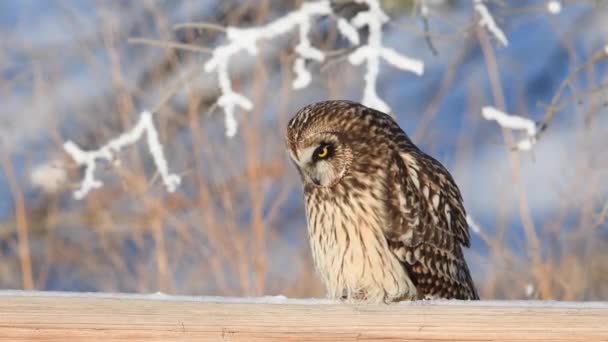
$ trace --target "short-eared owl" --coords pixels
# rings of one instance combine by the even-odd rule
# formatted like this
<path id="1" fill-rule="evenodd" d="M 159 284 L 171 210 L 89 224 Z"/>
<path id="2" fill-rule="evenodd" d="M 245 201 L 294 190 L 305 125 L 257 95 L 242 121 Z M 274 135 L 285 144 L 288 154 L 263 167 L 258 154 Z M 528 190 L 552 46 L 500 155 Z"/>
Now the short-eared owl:
<path id="1" fill-rule="evenodd" d="M 438 298 L 478 299 L 463 253 L 462 246 L 470 247 L 470 237 L 461 195 L 451 175 L 440 163 L 417 148 L 398 125 L 390 116 L 357 103 L 345 101 L 326 101 L 304 107 L 289 121 L 286 138 L 287 148 L 303 180 L 309 237 L 315 266 L 328 292 L 328 297 L 353 301 L 388 302 L 411 299 Z"/>

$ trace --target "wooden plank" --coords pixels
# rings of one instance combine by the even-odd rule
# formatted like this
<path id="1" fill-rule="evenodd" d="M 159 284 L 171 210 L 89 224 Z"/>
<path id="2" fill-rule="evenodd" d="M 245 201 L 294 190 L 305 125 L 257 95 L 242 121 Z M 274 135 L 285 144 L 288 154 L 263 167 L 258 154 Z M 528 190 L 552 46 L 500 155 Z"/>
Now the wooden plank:
<path id="1" fill-rule="evenodd" d="M 197 299 L 193 297 L 167 297 L 161 300 L 138 296 L 70 295 L 39 292 L 26 296 L 20 294 L 0 292 L 0 341 L 174 341 L 250 341 L 269 340 L 292 341 L 298 340 L 315 341 L 358 340 L 465 341 L 608 341 L 608 303 L 502 302 L 420 302 L 385 305 L 320 304 L 299 300 L 287 300 L 280 304 L 262 303 L 245 299 Z"/>

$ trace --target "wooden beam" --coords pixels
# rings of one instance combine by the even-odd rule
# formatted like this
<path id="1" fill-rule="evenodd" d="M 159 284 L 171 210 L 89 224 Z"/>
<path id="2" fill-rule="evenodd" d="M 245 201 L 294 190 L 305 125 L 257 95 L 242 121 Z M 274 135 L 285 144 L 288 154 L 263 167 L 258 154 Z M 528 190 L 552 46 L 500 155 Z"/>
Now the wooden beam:
<path id="1" fill-rule="evenodd" d="M 608 341 L 608 302 L 576 302 L 504 301 L 482 302 L 436 301 L 404 303 L 389 305 L 362 305 L 323 303 L 317 301 L 273 299 L 274 304 L 262 299 L 234 299 L 156 296 L 151 297 L 122 295 L 116 296 L 34 292 L 0 292 L 0 341 L 62 341 L 218 341 L 304 340 L 308 341 L 361 340 L 472 341 Z"/>

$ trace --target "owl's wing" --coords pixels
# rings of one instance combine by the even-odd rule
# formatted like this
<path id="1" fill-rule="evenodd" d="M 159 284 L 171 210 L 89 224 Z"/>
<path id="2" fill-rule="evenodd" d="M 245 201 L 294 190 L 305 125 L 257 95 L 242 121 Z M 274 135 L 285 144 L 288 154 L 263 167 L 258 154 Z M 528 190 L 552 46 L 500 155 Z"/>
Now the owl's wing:
<path id="1" fill-rule="evenodd" d="M 387 195 L 388 225 L 385 232 L 390 248 L 403 264 L 412 280 L 417 287 L 422 298 L 441 298 L 478 299 L 462 250 L 462 246 L 470 247 L 470 238 L 463 201 L 459 190 L 448 171 L 438 161 L 418 150 L 413 150 L 407 152 L 395 153 L 388 170 Z"/>

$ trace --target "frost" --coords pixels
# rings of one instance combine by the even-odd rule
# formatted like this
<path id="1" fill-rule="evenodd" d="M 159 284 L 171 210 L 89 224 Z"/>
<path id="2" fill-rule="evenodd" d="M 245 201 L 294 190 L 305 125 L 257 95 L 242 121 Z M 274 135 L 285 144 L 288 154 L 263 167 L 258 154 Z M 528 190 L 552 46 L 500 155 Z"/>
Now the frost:
<path id="1" fill-rule="evenodd" d="M 237 54 L 246 53 L 253 56 L 258 54 L 258 42 L 262 40 L 271 40 L 294 30 L 298 31 L 298 43 L 295 48 L 296 56 L 293 67 L 295 77 L 291 86 L 296 89 L 301 89 L 310 85 L 313 77 L 307 67 L 308 61 L 323 62 L 326 58 L 325 53 L 312 45 L 309 35 L 314 19 L 333 14 L 329 0 L 305 2 L 297 9 L 265 25 L 248 28 L 229 27 L 225 29 L 227 41 L 211 50 L 211 56 L 202 67 L 205 72 L 217 74 L 217 80 L 221 94 L 215 104 L 224 111 L 225 133 L 229 138 L 235 136 L 239 127 L 235 112 L 239 109 L 250 112 L 255 104 L 247 96 L 235 91 L 230 76 L 230 63 Z M 349 55 L 348 60 L 355 65 L 365 64 L 363 104 L 390 113 L 390 108 L 378 95 L 376 87 L 381 58 L 394 67 L 421 75 L 424 68 L 423 62 L 403 55 L 382 44 L 383 26 L 390 18 L 382 11 L 379 0 L 354 0 L 366 4 L 367 10 L 361 11 L 349 21 L 340 17 L 337 22 L 338 31 L 352 44 L 358 47 Z M 132 129 L 98 149 L 93 151 L 84 151 L 72 141 L 64 142 L 64 149 L 74 160 L 77 164 L 85 166 L 84 177 L 79 189 L 74 192 L 75 199 L 82 199 L 92 190 L 100 187 L 104 184 L 94 176 L 98 160 L 117 161 L 114 155 L 123 148 L 136 142 L 147 132 L 148 146 L 160 175 L 168 191 L 173 193 L 182 180 L 178 175 L 169 173 L 167 164 L 152 119 L 152 113 L 143 112 L 137 125 Z M 369 38 L 365 45 L 357 46 L 361 43 L 358 30 L 366 27 L 369 32 Z M 38 172 L 34 181 L 41 185 L 44 181 Z M 54 186 L 46 184 L 49 189 Z"/>
<path id="2" fill-rule="evenodd" d="M 323 62 L 326 58 L 325 53 L 312 45 L 309 36 L 312 20 L 318 17 L 332 15 L 330 1 L 322 1 L 306 2 L 299 8 L 274 21 L 262 26 L 244 29 L 233 27 L 226 28 L 228 42 L 213 49 L 212 56 L 204 65 L 205 72 L 213 72 L 217 74 L 221 95 L 216 104 L 223 109 L 225 115 L 226 135 L 232 138 L 237 132 L 237 123 L 234 112 L 238 108 L 249 111 L 253 108 L 253 104 L 249 98 L 234 91 L 231 84 L 229 62 L 237 53 L 245 52 L 255 56 L 258 52 L 257 43 L 261 40 L 270 40 L 297 29 L 299 40 L 295 50 L 297 56 L 294 62 L 293 69 L 295 76 L 292 85 L 294 89 L 303 89 L 310 85 L 312 76 L 306 65 L 308 61 Z M 378 95 L 376 90 L 380 59 L 382 58 L 390 64 L 402 70 L 410 71 L 418 75 L 422 75 L 424 66 L 423 62 L 400 54 L 382 44 L 383 26 L 390 18 L 382 11 L 379 0 L 355 0 L 368 6 L 368 10 L 360 12 L 349 21 L 343 18 L 338 19 L 337 24 L 338 31 L 353 45 L 360 45 L 360 38 L 357 30 L 366 27 L 370 30 L 367 44 L 359 47 L 349 55 L 348 59 L 353 66 L 365 63 L 366 71 L 364 78 L 365 85 L 362 104 L 390 113 L 390 108 Z"/>
<path id="3" fill-rule="evenodd" d="M 553 0 L 547 2 L 547 9 L 550 13 L 555 15 L 560 13 L 562 9 L 562 6 L 560 2 L 555 0 Z"/>
<path id="4" fill-rule="evenodd" d="M 143 300 L 168 301 L 182 301 L 208 303 L 245 304 L 284 304 L 307 305 L 336 304 L 341 302 L 324 298 L 289 298 L 283 295 L 252 297 L 237 297 L 203 296 L 171 295 L 160 292 L 145 294 L 134 293 L 84 292 L 33 291 L 17 290 L 0 290 L 0 297 L 48 297 L 71 298 L 96 298 L 100 299 Z"/>
<path id="5" fill-rule="evenodd" d="M 527 297 L 532 297 L 533 293 L 534 295 L 535 288 L 533 284 L 531 283 L 530 283 L 526 285 L 525 289 L 525 293 Z"/>
<path id="6" fill-rule="evenodd" d="M 358 306 L 362 304 L 345 303 L 338 301 L 322 298 L 288 298 L 284 296 L 240 297 L 198 296 L 171 295 L 160 293 L 143 294 L 68 292 L 8 290 L 0 290 L 0 297 L 44 297 L 109 299 L 132 300 L 177 301 L 223 304 L 265 304 L 288 305 L 343 305 Z M 422 306 L 444 306 L 505 307 L 540 308 L 581 309 L 608 309 L 608 302 L 591 301 L 575 302 L 540 300 L 480 300 L 470 301 L 441 299 L 437 300 L 404 301 L 391 305 Z"/>
<path id="7" fill-rule="evenodd" d="M 426 2 L 427 1 L 422 1 L 421 5 L 420 12 L 423 17 L 428 17 L 429 13 L 429 8 Z"/>
<path id="8" fill-rule="evenodd" d="M 468 225 L 470 230 L 474 233 L 479 235 L 481 232 L 481 228 L 477 223 L 470 215 L 466 215 L 466 221 Z"/>
<path id="9" fill-rule="evenodd" d="M 493 17 L 484 3 L 484 0 L 473 0 L 474 4 L 475 11 L 479 12 L 480 18 L 479 25 L 486 28 L 502 45 L 506 47 L 508 45 L 508 41 L 504 33 L 498 26 L 495 21 Z"/>
<path id="10" fill-rule="evenodd" d="M 311 17 L 330 14 L 331 10 L 328 1 L 318 1 L 303 4 L 299 9 L 263 26 L 245 29 L 230 27 L 226 28 L 228 43 L 214 49 L 211 57 L 205 64 L 203 69 L 207 72 L 215 72 L 218 78 L 219 86 L 222 93 L 216 104 L 224 110 L 225 118 L 226 136 L 231 137 L 237 133 L 237 122 L 235 118 L 235 111 L 237 107 L 249 111 L 254 107 L 250 99 L 241 94 L 234 92 L 229 74 L 229 60 L 238 53 L 245 52 L 255 56 L 258 52 L 257 44 L 260 39 L 272 39 L 288 32 L 295 28 L 299 28 L 299 35 L 300 41 L 296 49 L 298 56 L 295 62 L 294 69 L 296 76 L 293 85 L 296 89 L 305 88 L 311 81 L 311 75 L 304 65 L 307 59 L 321 61 L 325 58 L 323 53 L 312 46 L 308 37 Z"/>
<path id="11" fill-rule="evenodd" d="M 30 182 L 35 186 L 40 188 L 48 193 L 57 193 L 61 188 L 67 184 L 67 171 L 60 161 L 53 161 L 48 163 L 39 165 L 32 169 L 30 176 Z"/>
<path id="12" fill-rule="evenodd" d="M 495 120 L 501 127 L 516 130 L 524 130 L 527 134 L 527 138 L 523 139 L 516 143 L 515 148 L 522 151 L 526 151 L 531 150 L 532 146 L 536 143 L 537 126 L 532 120 L 516 115 L 510 115 L 499 110 L 493 107 L 489 106 L 482 108 L 482 116 L 487 120 Z"/>
<path id="13" fill-rule="evenodd" d="M 354 65 L 358 65 L 365 62 L 367 69 L 364 78 L 365 83 L 362 104 L 384 112 L 390 112 L 390 107 L 377 95 L 376 85 L 379 72 L 379 65 L 381 57 L 394 66 L 402 70 L 413 72 L 418 75 L 422 75 L 424 71 L 424 63 L 421 61 L 404 56 L 382 44 L 383 31 L 382 27 L 389 19 L 387 15 L 382 11 L 378 0 L 357 1 L 360 2 L 365 2 L 369 7 L 368 11 L 360 12 L 352 19 L 352 23 L 355 27 L 360 28 L 367 26 L 369 30 L 369 38 L 367 44 L 360 47 L 350 54 L 349 61 Z"/>
<path id="14" fill-rule="evenodd" d="M 346 19 L 340 18 L 337 23 L 338 30 L 342 34 L 348 39 L 350 43 L 354 45 L 358 45 L 360 42 L 360 38 L 356 28 L 350 24 Z"/>
<path id="15" fill-rule="evenodd" d="M 140 114 L 140 118 L 138 122 L 132 129 L 113 139 L 103 146 L 96 150 L 88 151 L 84 151 L 72 141 L 68 141 L 64 143 L 64 149 L 78 165 L 85 165 L 84 177 L 79 189 L 74 192 L 75 199 L 82 199 L 92 190 L 100 187 L 104 184 L 95 178 L 95 169 L 99 160 L 106 160 L 112 163 L 116 158 L 116 154 L 125 147 L 134 144 L 146 134 L 148 147 L 160 175 L 168 192 L 174 192 L 182 180 L 178 175 L 169 173 L 167 164 L 152 117 L 150 112 L 145 111 Z"/>

